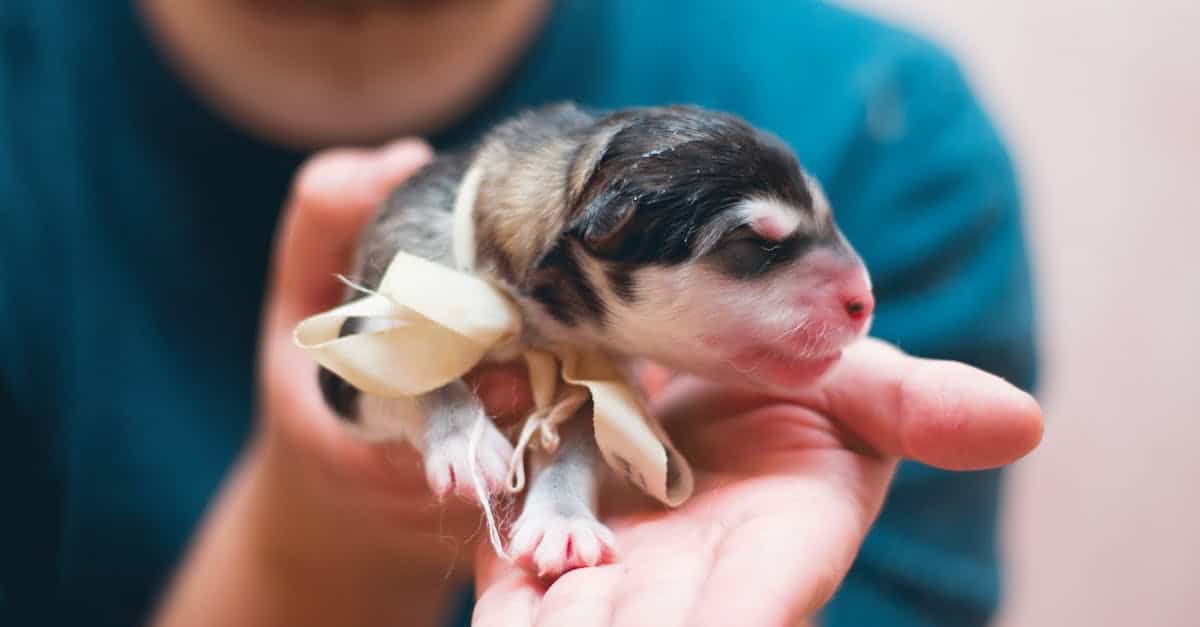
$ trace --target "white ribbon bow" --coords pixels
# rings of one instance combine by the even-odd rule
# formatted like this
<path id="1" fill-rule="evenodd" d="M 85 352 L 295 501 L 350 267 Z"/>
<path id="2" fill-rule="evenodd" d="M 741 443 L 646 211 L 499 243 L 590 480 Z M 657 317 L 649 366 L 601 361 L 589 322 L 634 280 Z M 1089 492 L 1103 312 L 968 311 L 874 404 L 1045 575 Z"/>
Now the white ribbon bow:
<path id="1" fill-rule="evenodd" d="M 521 327 L 520 312 L 501 291 L 478 277 L 402 252 L 391 261 L 377 290 L 358 288 L 368 296 L 301 321 L 294 332 L 294 341 L 319 363 L 365 393 L 387 398 L 411 398 L 433 390 L 465 375 L 493 349 L 516 337 Z M 639 395 L 612 361 L 598 350 L 558 349 L 552 352 L 525 351 L 536 410 L 522 426 L 509 472 L 509 490 L 520 491 L 524 485 L 524 452 L 536 433 L 543 448 L 552 453 L 558 442 L 557 427 L 590 398 L 595 435 L 599 449 L 610 467 L 668 506 L 678 506 L 689 497 L 694 486 L 691 470 L 658 422 L 651 417 Z M 343 322 L 352 317 L 372 319 L 371 330 L 339 337 Z"/>

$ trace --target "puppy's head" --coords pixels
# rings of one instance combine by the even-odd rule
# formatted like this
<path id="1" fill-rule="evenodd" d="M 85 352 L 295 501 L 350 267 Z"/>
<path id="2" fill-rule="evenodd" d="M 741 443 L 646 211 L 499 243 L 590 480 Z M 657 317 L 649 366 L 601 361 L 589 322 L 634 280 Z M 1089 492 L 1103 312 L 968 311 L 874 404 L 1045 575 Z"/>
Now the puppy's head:
<path id="1" fill-rule="evenodd" d="M 828 202 L 814 179 L 806 174 L 783 143 L 734 117 L 686 106 L 622 112 L 600 122 L 599 129 L 577 152 L 568 173 L 568 226 L 561 241 L 540 263 L 558 278 L 544 286 L 551 313 L 565 324 L 589 327 L 594 339 L 614 350 L 645 357 L 679 369 L 723 379 L 738 378 L 782 388 L 809 380 L 834 363 L 845 345 L 867 331 L 874 304 L 867 271 L 835 224 Z M 570 307 L 554 309 L 565 302 L 586 315 L 571 316 Z M 564 285 L 583 285 L 583 295 Z"/>

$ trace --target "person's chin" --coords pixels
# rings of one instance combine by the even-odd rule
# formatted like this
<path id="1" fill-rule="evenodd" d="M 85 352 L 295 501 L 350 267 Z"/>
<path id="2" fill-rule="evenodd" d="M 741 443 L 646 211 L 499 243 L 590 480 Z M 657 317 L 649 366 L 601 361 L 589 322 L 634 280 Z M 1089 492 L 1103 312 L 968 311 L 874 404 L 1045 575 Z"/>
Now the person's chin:
<path id="1" fill-rule="evenodd" d="M 369 11 L 376 12 L 427 12 L 455 4 L 461 4 L 463 0 L 246 0 L 246 4 L 262 9 L 270 10 L 282 13 L 306 13 L 337 15 L 354 15 Z"/>

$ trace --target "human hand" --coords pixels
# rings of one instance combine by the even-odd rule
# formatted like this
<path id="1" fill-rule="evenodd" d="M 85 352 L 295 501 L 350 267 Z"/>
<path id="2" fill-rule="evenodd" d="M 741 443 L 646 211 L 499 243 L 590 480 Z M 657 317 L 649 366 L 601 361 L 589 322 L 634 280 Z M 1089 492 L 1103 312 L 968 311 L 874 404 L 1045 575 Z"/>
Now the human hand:
<path id="1" fill-rule="evenodd" d="M 454 591 L 453 581 L 466 579 L 475 553 L 469 542 L 478 537 L 481 522 L 478 506 L 461 501 L 437 502 L 428 486 L 418 453 L 405 442 L 369 444 L 350 436 L 327 407 L 316 384 L 316 363 L 293 343 L 293 328 L 303 319 L 338 304 L 342 288 L 335 275 L 346 271 L 362 230 L 389 192 L 430 158 L 430 150 L 422 143 L 407 140 L 377 151 L 334 150 L 315 157 L 298 173 L 276 244 L 270 291 L 265 305 L 260 368 L 261 405 L 258 443 L 249 456 L 260 459 L 271 488 L 262 490 L 271 504 L 262 508 L 274 529 L 268 539 L 287 564 L 311 565 L 313 572 L 325 571 L 339 561 L 349 569 L 368 564 L 380 581 L 380 589 L 409 589 L 424 601 Z M 527 386 L 518 385 L 518 375 L 500 367 L 470 375 L 491 414 L 511 416 L 531 405 Z M 414 624 L 414 614 L 405 614 L 406 624 Z"/>
<path id="2" fill-rule="evenodd" d="M 283 217 L 275 250 L 260 345 L 258 420 L 254 436 L 209 511 L 155 616 L 154 624 L 164 627 L 203 625 L 439 625 L 457 580 L 467 575 L 474 552 L 464 542 L 480 525 L 478 509 L 463 503 L 439 504 L 433 499 L 416 453 L 403 443 L 369 445 L 348 435 L 325 405 L 316 383 L 316 363 L 293 343 L 292 330 L 300 320 L 337 304 L 341 291 L 334 274 L 346 271 L 360 231 L 391 189 L 431 158 L 428 146 L 405 140 L 379 150 L 334 150 L 317 155 L 301 169 Z M 523 372 L 495 368 L 472 375 L 487 408 L 499 416 L 518 414 L 532 404 L 526 386 L 518 385 Z"/>
<path id="3" fill-rule="evenodd" d="M 679 509 L 663 510 L 621 487 L 610 491 L 601 508 L 602 519 L 616 535 L 620 556 L 615 564 L 572 571 L 546 586 L 524 570 L 503 562 L 484 545 L 476 568 L 477 602 L 474 624 L 478 627 L 641 625 L 785 626 L 812 618 L 839 586 L 878 512 L 899 460 L 904 457 L 949 470 L 983 469 L 1008 464 L 1034 449 L 1043 432 L 1040 408 L 1030 396 L 996 377 L 960 363 L 915 359 L 878 340 L 865 339 L 849 348 L 836 368 L 818 384 L 792 398 L 780 399 L 683 377 L 659 382 L 653 404 L 697 474 L 695 495 Z"/>

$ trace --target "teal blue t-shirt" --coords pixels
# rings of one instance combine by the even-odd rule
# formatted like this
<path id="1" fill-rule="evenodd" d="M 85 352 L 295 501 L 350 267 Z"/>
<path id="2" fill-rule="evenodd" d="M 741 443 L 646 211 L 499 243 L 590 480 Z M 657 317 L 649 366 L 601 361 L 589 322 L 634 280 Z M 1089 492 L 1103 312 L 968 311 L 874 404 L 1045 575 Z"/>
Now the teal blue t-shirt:
<path id="1" fill-rule="evenodd" d="M 0 527 L 0 624 L 134 625 L 144 619 L 247 434 L 254 398 L 253 369 L 258 317 L 273 229 L 293 171 L 306 155 L 257 141 L 206 108 L 164 64 L 127 2 L 8 0 L 0 5 L 0 423 L 3 427 Z M 1036 377 L 1031 291 L 1017 189 L 1007 153 L 951 58 L 922 39 L 820 1 L 758 1 L 562 1 L 517 70 L 478 109 L 433 139 L 441 147 L 469 140 L 492 121 L 526 106 L 568 98 L 596 108 L 688 102 L 735 112 L 783 137 L 826 186 L 845 231 L 872 270 L 879 304 L 874 333 L 915 354 L 967 361 L 1030 389 Z M 963 626 L 984 624 L 1000 598 L 1000 571 L 995 542 L 1000 472 L 948 473 L 906 463 L 846 582 L 823 615 L 824 625 Z"/>

